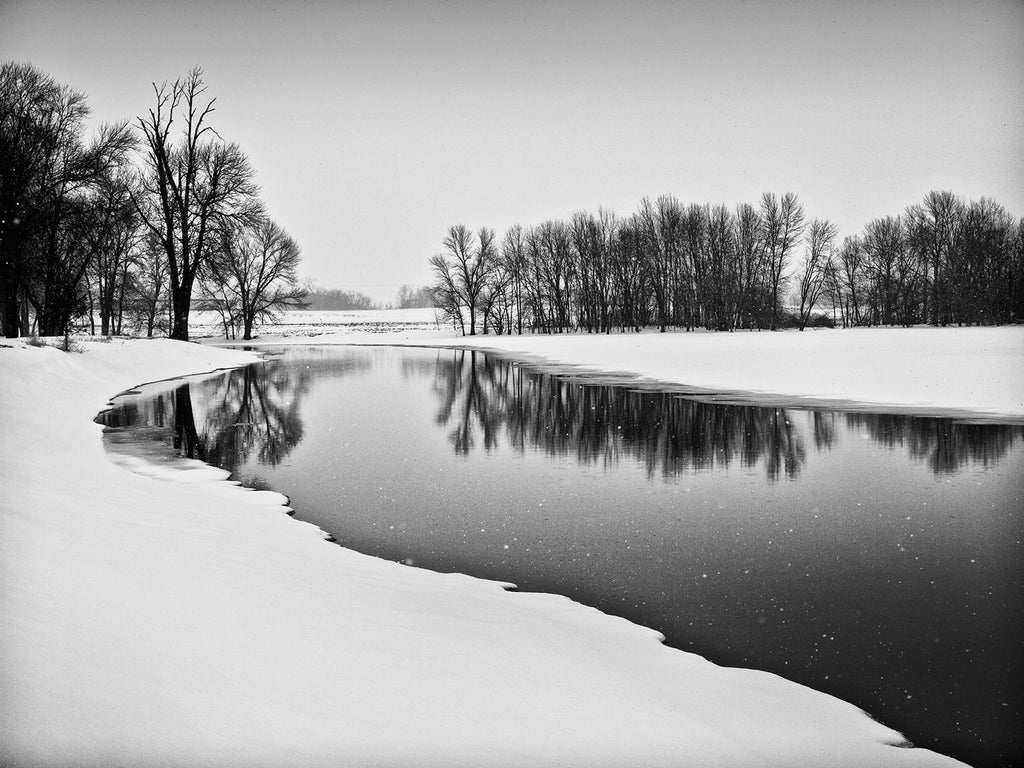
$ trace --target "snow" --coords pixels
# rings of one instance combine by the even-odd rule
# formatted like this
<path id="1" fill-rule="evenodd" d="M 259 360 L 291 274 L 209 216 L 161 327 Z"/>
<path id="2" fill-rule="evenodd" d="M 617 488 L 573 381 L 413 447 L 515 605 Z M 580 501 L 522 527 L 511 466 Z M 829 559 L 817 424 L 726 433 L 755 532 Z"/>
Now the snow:
<path id="1" fill-rule="evenodd" d="M 750 393 L 775 402 L 917 412 L 963 414 L 997 418 L 1024 415 L 1024 326 L 989 328 L 890 328 L 800 331 L 773 333 L 675 333 L 670 335 L 543 337 L 533 344 L 519 342 L 513 337 L 502 337 L 500 342 L 483 344 L 513 354 L 522 352 L 591 369 L 631 371 L 643 379 L 676 383 L 705 390 Z"/>
<path id="2" fill-rule="evenodd" d="M 874 411 L 893 411 L 994 420 L 1024 419 L 1024 326 L 948 328 L 917 327 L 905 328 L 816 329 L 804 331 L 715 333 L 705 332 L 525 335 L 460 337 L 422 324 L 393 322 L 384 310 L 376 315 L 379 324 L 368 330 L 372 317 L 353 324 L 343 317 L 320 313 L 315 338 L 279 336 L 277 328 L 268 328 L 256 344 L 303 343 L 456 346 L 494 351 L 513 358 L 589 372 L 626 372 L 615 379 L 640 384 L 673 385 L 692 392 L 721 393 L 788 406 L 819 406 Z"/>
<path id="3" fill-rule="evenodd" d="M 0 342 L 0 448 L 0 755 L 3 763 L 20 766 L 279 766 L 622 766 L 944 766 L 960 764 L 927 750 L 900 748 L 901 736 L 845 702 L 766 673 L 718 667 L 695 655 L 665 647 L 654 632 L 556 596 L 505 591 L 502 585 L 459 575 L 443 575 L 361 555 L 325 541 L 322 531 L 287 516 L 283 497 L 227 483 L 223 472 L 192 462 L 190 471 L 153 467 L 140 474 L 108 460 L 94 416 L 114 394 L 138 383 L 246 363 L 249 353 L 177 342 L 118 341 L 85 344 L 81 354 Z M 626 337 L 614 342 L 528 339 L 522 349 L 591 366 L 645 344 L 615 367 L 638 365 L 659 339 Z M 648 359 L 652 377 L 680 370 Z"/>
<path id="4" fill-rule="evenodd" d="M 440 326 L 435 310 L 431 308 L 412 308 L 406 309 L 330 311 L 298 310 L 283 312 L 273 324 L 265 324 L 260 330 L 265 334 L 269 333 L 282 337 L 304 337 L 308 338 L 339 331 L 379 335 L 380 334 L 409 331 L 438 333 Z M 194 312 L 190 320 L 190 336 L 196 339 L 204 339 L 223 335 L 223 326 L 217 313 L 208 311 Z"/>

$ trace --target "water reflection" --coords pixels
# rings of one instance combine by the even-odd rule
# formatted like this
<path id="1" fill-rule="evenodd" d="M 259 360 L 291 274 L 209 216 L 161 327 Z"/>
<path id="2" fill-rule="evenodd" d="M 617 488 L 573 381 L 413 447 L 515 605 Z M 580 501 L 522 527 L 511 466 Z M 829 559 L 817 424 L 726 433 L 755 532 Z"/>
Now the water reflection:
<path id="1" fill-rule="evenodd" d="M 850 413 L 845 415 L 848 426 L 863 429 L 873 441 L 890 449 L 906 447 L 911 457 L 927 463 L 936 475 L 953 474 L 969 463 L 987 468 L 1001 462 L 1018 439 L 1024 434 L 1024 427 L 1012 425 L 963 423 L 949 420 L 882 414 L 858 414 Z"/>
<path id="2" fill-rule="evenodd" d="M 625 457 L 643 464 L 649 477 L 674 478 L 685 472 L 708 470 L 738 461 L 747 468 L 764 461 L 769 478 L 797 477 L 807 455 L 802 436 L 794 429 L 787 410 L 742 406 L 721 406 L 689 400 L 672 394 L 584 384 L 525 371 L 511 363 L 475 352 L 457 351 L 437 359 L 433 388 L 440 402 L 436 422 L 450 429 L 449 440 L 457 454 L 466 454 L 479 445 L 486 450 L 495 449 L 503 434 L 508 445 L 522 452 L 527 448 L 558 456 L 574 455 L 579 462 L 613 465 Z"/>
<path id="3" fill-rule="evenodd" d="M 804 435 L 794 428 L 794 413 L 788 409 L 703 403 L 671 394 L 581 383 L 529 372 L 508 362 L 476 352 L 460 350 L 439 354 L 433 367 L 433 388 L 439 401 L 436 422 L 449 429 L 448 438 L 456 454 L 466 455 L 475 449 L 494 450 L 501 441 L 521 452 L 528 448 L 559 456 L 573 455 L 582 463 L 613 465 L 625 457 L 644 464 L 649 477 L 675 478 L 684 473 L 726 467 L 736 462 L 747 469 L 762 464 L 769 480 L 796 479 L 807 459 Z M 967 462 L 989 465 L 999 462 L 1024 431 L 1021 426 L 958 423 L 951 420 L 893 415 L 846 414 L 846 425 L 887 447 L 906 446 L 911 457 L 927 462 L 936 474 L 955 472 Z M 836 440 L 837 412 L 812 411 L 809 418 L 815 450 L 830 450 Z M 403 368 L 405 376 L 428 366 Z"/>
<path id="4" fill-rule="evenodd" d="M 240 368 L 203 381 L 181 383 L 170 392 L 161 393 L 152 398 L 134 398 L 119 404 L 99 418 L 107 427 L 115 429 L 141 424 L 148 425 L 151 429 L 139 439 L 168 441 L 179 456 L 208 462 L 233 472 L 254 457 L 261 465 L 278 466 L 304 437 L 304 425 L 300 415 L 300 401 L 309 389 L 310 369 L 285 365 L 275 360 L 267 363 Z"/>
<path id="5" fill-rule="evenodd" d="M 706 403 L 671 394 L 573 381 L 533 372 L 501 359 L 474 351 L 439 351 L 434 359 L 408 358 L 400 363 L 403 379 L 428 378 L 437 402 L 435 422 L 445 430 L 455 454 L 465 456 L 478 449 L 489 452 L 504 444 L 518 452 L 541 451 L 550 456 L 573 457 L 582 464 L 611 467 L 626 459 L 643 465 L 649 478 L 675 479 L 684 474 L 731 467 L 755 468 L 761 465 L 768 480 L 796 479 L 807 461 L 808 439 L 819 453 L 831 450 L 837 438 L 837 420 L 888 449 L 905 448 L 912 458 L 927 463 L 936 475 L 951 474 L 970 463 L 988 467 L 1001 461 L 1024 432 L 1018 425 L 960 423 L 952 420 L 887 414 L 810 412 L 808 436 L 794 427 L 797 412 L 790 409 Z M 371 354 L 336 355 L 312 352 L 302 364 L 271 360 L 197 382 L 185 382 L 152 398 L 128 399 L 100 418 L 109 427 L 144 424 L 163 429 L 180 456 L 207 461 L 234 472 L 252 459 L 265 466 L 277 466 L 303 438 L 305 431 L 299 405 L 314 378 L 367 373 L 375 363 Z"/>
<path id="6" fill-rule="evenodd" d="M 248 366 L 220 379 L 205 384 L 206 390 L 198 400 L 207 405 L 202 424 L 202 443 L 207 455 L 195 457 L 208 459 L 233 472 L 255 454 L 259 464 L 273 467 L 281 463 L 304 436 L 304 426 L 299 409 L 301 397 L 309 390 L 309 370 L 273 363 L 265 366 Z M 187 434 L 190 411 L 176 411 L 177 419 Z"/>

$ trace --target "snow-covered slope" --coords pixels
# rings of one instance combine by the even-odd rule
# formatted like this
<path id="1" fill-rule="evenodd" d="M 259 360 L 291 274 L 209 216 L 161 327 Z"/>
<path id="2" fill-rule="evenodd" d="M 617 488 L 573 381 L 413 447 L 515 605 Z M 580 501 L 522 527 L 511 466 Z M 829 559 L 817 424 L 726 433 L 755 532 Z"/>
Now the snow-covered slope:
<path id="1" fill-rule="evenodd" d="M 506 592 L 500 585 L 457 575 L 441 575 L 356 554 L 324 540 L 320 530 L 286 516 L 280 495 L 241 489 L 212 468 L 139 474 L 107 461 L 94 417 L 110 396 L 136 383 L 243 363 L 247 354 L 167 341 L 88 343 L 83 354 L 0 345 L 0 755 L 4 764 L 23 766 L 408 766 L 947 766 L 956 762 L 925 750 L 898 748 L 901 736 L 843 702 L 768 674 L 722 667 L 660 644 L 656 633 L 555 596 Z"/>

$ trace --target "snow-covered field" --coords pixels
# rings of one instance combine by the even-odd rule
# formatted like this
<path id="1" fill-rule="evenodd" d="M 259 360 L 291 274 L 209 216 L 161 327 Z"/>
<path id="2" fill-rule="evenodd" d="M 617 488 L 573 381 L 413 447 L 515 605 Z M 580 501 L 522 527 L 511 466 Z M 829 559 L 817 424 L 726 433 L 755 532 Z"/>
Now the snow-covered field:
<path id="1" fill-rule="evenodd" d="M 150 468 L 142 474 L 108 461 L 93 417 L 115 393 L 138 383 L 245 363 L 250 354 L 172 341 L 86 343 L 81 354 L 0 342 L 0 448 L 0 763 L 21 766 L 307 766 L 626 766 L 933 766 L 958 764 L 929 751 L 896 747 L 902 737 L 846 703 L 765 673 L 719 667 L 693 655 L 663 646 L 655 633 L 556 596 L 507 592 L 500 585 L 457 575 L 442 575 L 367 557 L 327 542 L 316 528 L 288 517 L 278 494 L 247 490 L 224 481 L 223 473 L 196 463 L 190 471 Z M 681 340 L 654 337 L 511 339 L 506 350 L 595 367 L 605 360 L 659 379 L 684 370 L 675 355 L 697 353 Z M 1003 349 L 1021 336 L 978 335 L 958 347 L 960 356 L 990 337 Z M 1000 372 L 1020 370 L 1019 354 L 1007 362 L 1002 353 L 979 357 Z M 955 371 L 962 359 L 949 357 L 940 367 L 963 380 L 986 376 L 986 370 Z M 386 333 L 408 343 L 424 343 L 425 331 Z"/>
<path id="2" fill-rule="evenodd" d="M 316 311 L 298 310 L 283 313 L 276 322 L 264 325 L 259 329 L 260 335 L 287 338 L 313 338 L 334 333 L 354 333 L 369 334 L 375 337 L 385 334 L 413 332 L 437 334 L 441 329 L 434 309 L 413 309 L 365 310 L 351 311 Z M 190 319 L 190 334 L 192 338 L 199 339 L 222 336 L 224 331 L 217 314 L 212 312 L 195 312 Z"/>

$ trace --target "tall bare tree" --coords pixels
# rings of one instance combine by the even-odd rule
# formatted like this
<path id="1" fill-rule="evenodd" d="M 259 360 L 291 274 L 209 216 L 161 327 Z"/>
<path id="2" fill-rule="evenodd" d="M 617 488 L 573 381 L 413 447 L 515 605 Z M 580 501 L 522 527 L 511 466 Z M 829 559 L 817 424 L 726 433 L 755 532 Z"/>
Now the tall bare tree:
<path id="1" fill-rule="evenodd" d="M 892 324 L 896 321 L 899 308 L 900 288 L 900 266 L 904 261 L 904 256 L 907 250 L 906 232 L 901 218 L 890 216 L 873 220 L 866 225 L 863 240 L 867 268 L 870 279 L 870 290 L 869 297 L 872 307 L 872 317 L 874 322 L 887 325 Z"/>
<path id="2" fill-rule="evenodd" d="M 511 295 L 511 308 L 513 312 L 517 333 L 522 334 L 525 304 L 524 303 L 524 285 L 526 280 L 527 260 L 526 245 L 523 228 L 517 224 L 509 228 L 502 239 L 500 259 L 504 270 L 510 281 L 509 288 Z"/>
<path id="3" fill-rule="evenodd" d="M 784 277 L 793 250 L 799 242 L 805 227 L 803 207 L 794 193 L 788 192 L 779 199 L 772 193 L 764 193 L 761 200 L 761 214 L 764 228 L 765 246 L 765 255 L 768 280 L 768 292 L 771 303 L 769 328 L 776 331 L 781 290 L 784 285 Z"/>
<path id="4" fill-rule="evenodd" d="M 733 327 L 753 328 L 755 316 L 759 323 L 763 313 L 763 299 L 762 295 L 764 272 L 763 268 L 764 256 L 764 244 L 762 220 L 753 206 L 747 203 L 737 205 L 735 216 L 736 228 L 736 244 L 738 264 L 738 299 Z"/>
<path id="5" fill-rule="evenodd" d="M 134 177 L 125 167 L 102 177 L 97 194 L 97 202 L 108 214 L 109 226 L 95 229 L 90 235 L 95 251 L 90 277 L 98 306 L 102 335 L 121 333 L 123 317 L 129 290 L 129 274 L 140 256 L 138 246 L 140 241 L 141 227 L 137 212 L 131 200 Z"/>
<path id="6" fill-rule="evenodd" d="M 153 85 L 157 103 L 146 116 L 138 118 L 138 127 L 144 138 L 148 171 L 144 180 L 145 193 L 137 199 L 137 207 L 145 224 L 157 237 L 165 251 L 170 285 L 172 316 L 171 338 L 188 340 L 191 299 L 198 274 L 211 257 L 218 229 L 254 220 L 263 214 L 250 163 L 237 144 L 225 142 L 208 122 L 213 111 L 215 99 L 206 100 L 202 69 L 196 68 L 172 84 Z M 180 134 L 175 139 L 175 122 L 181 118 Z"/>
<path id="7" fill-rule="evenodd" d="M 440 309 L 458 323 L 464 336 L 466 332 L 464 310 L 469 319 L 469 335 L 475 335 L 477 315 L 482 308 L 482 298 L 492 272 L 495 268 L 498 254 L 494 231 L 483 226 L 476 237 L 465 225 L 455 225 L 450 227 L 443 241 L 445 252 L 434 256 L 430 261 L 435 277 L 435 295 Z"/>
<path id="8" fill-rule="evenodd" d="M 909 207 L 906 212 L 909 234 L 909 243 L 918 255 L 923 267 L 929 278 L 929 299 L 928 314 L 932 325 L 945 324 L 948 320 L 948 294 L 945 284 L 945 274 L 962 214 L 963 202 L 950 191 L 932 191 L 927 194 L 921 204 Z"/>
<path id="9" fill-rule="evenodd" d="M 854 326 L 860 325 L 862 321 L 861 310 L 866 290 L 866 255 L 862 240 L 858 235 L 844 237 L 837 256 L 837 270 L 842 302 L 844 323 Z"/>
<path id="10" fill-rule="evenodd" d="M 810 320 L 813 310 L 821 295 L 827 279 L 833 267 L 833 251 L 838 229 L 832 222 L 822 219 L 813 219 L 808 232 L 805 256 L 800 273 L 799 288 L 800 303 L 799 310 L 799 330 L 803 331 Z"/>
<path id="11" fill-rule="evenodd" d="M 661 195 L 653 206 L 648 198 L 642 199 L 637 215 L 645 240 L 645 253 L 650 283 L 653 290 L 659 330 L 664 333 L 668 324 L 675 320 L 672 303 L 672 298 L 675 293 L 673 279 L 681 252 L 683 236 L 683 207 L 673 195 Z"/>

